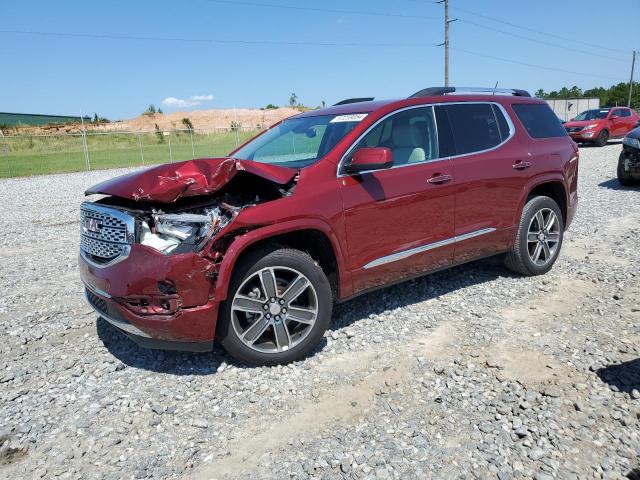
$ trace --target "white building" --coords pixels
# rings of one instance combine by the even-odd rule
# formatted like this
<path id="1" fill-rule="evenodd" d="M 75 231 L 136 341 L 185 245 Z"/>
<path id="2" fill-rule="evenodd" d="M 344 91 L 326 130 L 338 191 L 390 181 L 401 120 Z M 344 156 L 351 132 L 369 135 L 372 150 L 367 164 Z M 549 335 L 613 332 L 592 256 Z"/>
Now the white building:
<path id="1" fill-rule="evenodd" d="M 546 99 L 547 102 L 558 117 L 565 121 L 570 120 L 580 113 L 586 110 L 600 108 L 600 102 L 599 98 L 564 98 L 562 99 Z"/>

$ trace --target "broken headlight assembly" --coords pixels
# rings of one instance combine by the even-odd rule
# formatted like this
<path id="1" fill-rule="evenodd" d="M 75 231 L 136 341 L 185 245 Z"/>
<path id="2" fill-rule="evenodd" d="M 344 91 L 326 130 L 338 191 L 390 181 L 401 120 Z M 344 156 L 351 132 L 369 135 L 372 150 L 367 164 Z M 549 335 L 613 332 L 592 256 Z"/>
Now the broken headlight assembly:
<path id="1" fill-rule="evenodd" d="M 229 217 L 225 216 L 219 207 L 205 209 L 200 213 L 164 213 L 160 211 L 154 211 L 149 219 L 140 221 L 139 240 L 140 244 L 153 248 L 166 255 L 190 252 L 198 250 L 216 233 L 229 222 Z"/>

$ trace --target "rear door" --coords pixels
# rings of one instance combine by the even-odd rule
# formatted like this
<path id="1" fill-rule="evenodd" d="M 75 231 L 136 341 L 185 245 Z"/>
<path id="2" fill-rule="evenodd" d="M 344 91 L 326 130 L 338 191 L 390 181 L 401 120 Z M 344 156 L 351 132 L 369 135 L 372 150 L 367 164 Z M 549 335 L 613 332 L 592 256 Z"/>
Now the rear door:
<path id="1" fill-rule="evenodd" d="M 382 119 L 365 133 L 345 156 L 338 173 L 339 188 L 343 201 L 350 264 L 355 292 L 420 274 L 426 271 L 451 265 L 453 256 L 453 246 L 455 183 L 453 179 L 450 160 L 441 158 L 433 107 L 429 106 L 405 108 Z M 347 174 L 344 169 L 357 149 L 365 147 L 386 147 L 391 149 L 395 163 L 391 169 L 366 172 L 355 175 Z"/>
<path id="2" fill-rule="evenodd" d="M 624 109 L 617 108 L 613 109 L 609 115 L 610 127 L 610 137 L 616 137 L 623 136 L 626 132 L 626 124 L 628 121 L 628 118 L 626 122 L 624 116 Z"/>
<path id="3" fill-rule="evenodd" d="M 620 119 L 624 125 L 624 130 L 619 135 L 625 135 L 636 126 L 637 122 L 636 118 L 632 114 L 632 110 L 624 107 L 621 111 Z"/>
<path id="4" fill-rule="evenodd" d="M 529 177 L 528 170 L 532 165 L 516 138 L 513 123 L 500 103 L 486 102 L 467 102 L 454 104 L 445 104 L 441 107 L 446 113 L 454 142 L 453 171 L 456 183 L 455 234 L 456 238 L 454 262 L 458 263 L 506 249 L 513 235 L 514 214 L 523 188 Z"/>

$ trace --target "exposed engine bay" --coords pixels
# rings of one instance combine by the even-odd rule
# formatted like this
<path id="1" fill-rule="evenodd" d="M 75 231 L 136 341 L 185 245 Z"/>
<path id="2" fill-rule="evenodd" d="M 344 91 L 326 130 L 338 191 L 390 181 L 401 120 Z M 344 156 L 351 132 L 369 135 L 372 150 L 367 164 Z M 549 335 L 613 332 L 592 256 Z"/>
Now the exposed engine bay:
<path id="1" fill-rule="evenodd" d="M 135 233 L 134 242 L 150 247 L 166 255 L 170 255 L 200 251 L 206 243 L 232 222 L 239 213 L 246 208 L 262 203 L 278 199 L 291 194 L 297 181 L 295 176 L 288 184 L 282 185 L 261 177 L 243 171 L 229 180 L 214 193 L 206 195 L 183 197 L 169 203 L 154 201 L 133 200 L 115 195 L 108 196 L 98 200 L 94 204 L 118 209 L 133 218 L 135 223 Z"/>

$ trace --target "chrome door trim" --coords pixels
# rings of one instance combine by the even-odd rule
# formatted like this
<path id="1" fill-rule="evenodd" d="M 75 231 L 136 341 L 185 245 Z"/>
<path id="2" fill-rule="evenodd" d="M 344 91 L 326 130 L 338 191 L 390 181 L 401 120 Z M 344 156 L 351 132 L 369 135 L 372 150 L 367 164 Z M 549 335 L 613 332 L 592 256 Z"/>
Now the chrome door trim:
<path id="1" fill-rule="evenodd" d="M 407 258 L 416 254 L 425 252 L 434 249 L 460 242 L 486 234 L 493 232 L 497 229 L 493 228 L 485 228 L 482 229 L 428 244 L 406 250 L 378 258 L 364 265 L 363 269 L 368 269 L 393 262 Z"/>
<path id="2" fill-rule="evenodd" d="M 439 127 L 435 113 L 435 107 L 440 106 L 464 104 L 487 104 L 496 106 L 502 113 L 509 127 L 509 135 L 499 144 L 491 148 L 479 151 L 445 157 L 438 158 L 407 164 L 395 166 L 382 170 L 370 170 L 357 173 L 359 175 L 372 172 L 381 171 L 414 166 L 440 161 L 447 160 L 490 152 L 503 146 L 514 137 L 516 132 L 514 123 L 502 104 L 490 101 L 474 101 L 470 102 L 445 102 L 415 105 L 402 108 L 386 114 L 365 130 L 351 145 L 343 155 L 338 165 L 337 174 L 337 178 L 353 175 L 341 171 L 347 158 L 352 154 L 354 149 L 361 140 L 372 130 L 382 122 L 391 116 L 401 112 L 417 108 L 432 108 L 437 134 Z"/>

